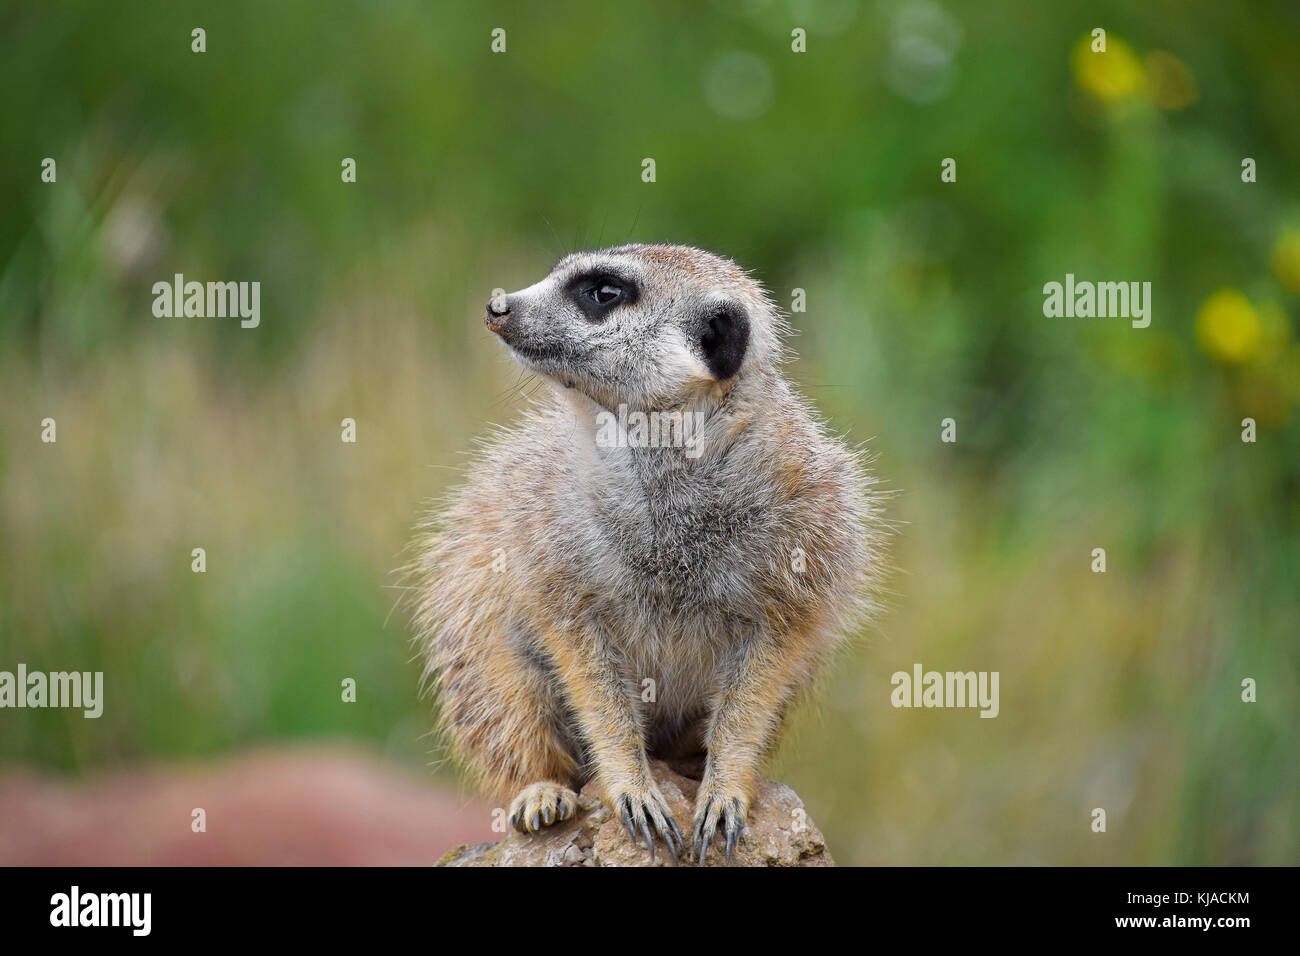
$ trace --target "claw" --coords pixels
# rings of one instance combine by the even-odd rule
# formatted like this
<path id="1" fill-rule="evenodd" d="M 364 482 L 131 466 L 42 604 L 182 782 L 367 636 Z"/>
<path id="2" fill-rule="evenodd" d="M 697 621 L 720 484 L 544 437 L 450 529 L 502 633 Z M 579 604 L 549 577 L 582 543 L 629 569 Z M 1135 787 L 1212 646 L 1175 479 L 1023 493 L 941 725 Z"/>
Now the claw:
<path id="1" fill-rule="evenodd" d="M 657 859 L 657 840 L 662 838 L 674 865 L 678 864 L 681 851 L 685 849 L 685 842 L 666 802 L 656 789 L 648 787 L 645 791 L 637 790 L 619 793 L 615 796 L 612 806 L 628 833 L 630 840 L 637 845 L 643 839 L 652 863 Z"/>
<path id="2" fill-rule="evenodd" d="M 677 848 L 677 841 L 671 831 L 675 831 L 676 827 L 669 818 L 668 822 L 671 830 L 661 830 L 666 846 L 675 867 L 679 862 Z"/>
<path id="3" fill-rule="evenodd" d="M 681 847 L 685 847 L 685 842 L 674 819 L 669 815 L 667 822 L 677 843 Z"/>
<path id="4" fill-rule="evenodd" d="M 576 795 L 569 789 L 554 781 L 542 781 L 525 787 L 509 805 L 508 816 L 509 823 L 514 830 L 526 835 L 536 833 L 558 821 L 572 816 L 575 810 Z"/>
<path id="5" fill-rule="evenodd" d="M 636 835 L 632 820 L 630 809 L 630 802 L 624 797 L 620 802 L 620 817 L 622 821 L 627 829 L 629 836 L 635 843 Z"/>
<path id="6" fill-rule="evenodd" d="M 655 841 L 650 827 L 644 814 L 642 814 L 639 820 L 641 831 L 645 839 L 649 852 L 652 863 L 655 858 Z"/>
<path id="7" fill-rule="evenodd" d="M 715 836 L 722 837 L 726 864 L 731 862 L 744 827 L 745 809 L 742 800 L 732 797 L 723 799 L 712 795 L 705 795 L 703 804 L 698 807 L 695 815 L 691 848 L 691 853 L 697 865 L 703 865 Z"/>
<path id="8" fill-rule="evenodd" d="M 698 865 L 703 865 L 705 859 L 710 845 L 716 833 L 716 819 L 711 811 L 706 818 L 703 830 L 698 863 Z M 710 812 L 712 809 L 712 804 L 710 804 Z"/>
<path id="9" fill-rule="evenodd" d="M 680 835 L 669 809 L 660 803 L 647 805 L 646 814 L 655 830 L 664 842 L 674 863 L 678 863 L 678 850 L 680 842 Z M 652 846 L 651 851 L 652 861 L 654 856 Z"/>

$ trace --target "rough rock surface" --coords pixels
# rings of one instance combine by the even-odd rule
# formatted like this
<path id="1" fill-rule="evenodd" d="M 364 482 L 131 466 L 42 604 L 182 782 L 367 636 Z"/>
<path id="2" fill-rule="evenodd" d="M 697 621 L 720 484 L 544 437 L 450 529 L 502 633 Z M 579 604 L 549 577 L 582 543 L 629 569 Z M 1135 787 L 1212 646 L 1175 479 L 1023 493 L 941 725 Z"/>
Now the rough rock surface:
<path id="1" fill-rule="evenodd" d="M 672 862 L 662 842 L 658 840 L 654 865 L 642 843 L 633 844 L 620 820 L 601 801 L 596 783 L 587 784 L 579 796 L 579 810 L 574 818 L 529 836 L 512 830 L 501 842 L 456 846 L 438 861 L 438 866 L 671 866 Z M 814 826 L 798 796 L 786 785 L 763 780 L 759 784 L 750 815 L 730 864 L 734 866 L 834 866 L 820 831 Z M 651 768 L 681 830 L 689 842 L 698 781 L 675 771 L 655 760 Z M 720 840 L 716 838 L 705 865 L 723 865 Z"/>

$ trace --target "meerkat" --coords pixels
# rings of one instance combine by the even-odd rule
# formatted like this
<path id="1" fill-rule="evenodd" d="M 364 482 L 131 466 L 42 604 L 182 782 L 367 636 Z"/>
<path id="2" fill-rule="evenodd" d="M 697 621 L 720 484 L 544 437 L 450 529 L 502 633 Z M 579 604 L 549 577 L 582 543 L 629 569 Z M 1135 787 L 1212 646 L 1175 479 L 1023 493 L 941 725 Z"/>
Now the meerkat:
<path id="1" fill-rule="evenodd" d="M 766 291 L 732 260 L 686 245 L 635 244 L 568 255 L 540 282 L 487 302 L 485 321 L 519 364 L 552 386 L 516 425 L 489 438 L 468 469 L 467 482 L 427 518 L 416 540 L 414 628 L 453 754 L 509 805 L 509 821 L 519 831 L 534 832 L 575 815 L 578 790 L 593 776 L 634 843 L 642 837 L 653 859 L 657 836 L 675 861 L 686 844 L 652 775 L 648 759 L 703 759 L 689 853 L 701 863 L 716 838 L 730 860 L 747 818 L 761 762 L 774 748 L 790 707 L 808 691 L 833 649 L 875 609 L 883 560 L 879 495 L 860 455 L 832 436 L 782 374 L 786 321 Z"/>

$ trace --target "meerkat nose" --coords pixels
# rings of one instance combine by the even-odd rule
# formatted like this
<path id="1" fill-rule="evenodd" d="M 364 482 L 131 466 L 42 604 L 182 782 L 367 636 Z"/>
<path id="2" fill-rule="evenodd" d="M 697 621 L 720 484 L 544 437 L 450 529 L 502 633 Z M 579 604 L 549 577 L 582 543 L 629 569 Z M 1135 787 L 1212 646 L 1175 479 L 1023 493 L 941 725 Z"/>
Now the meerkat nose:
<path id="1" fill-rule="evenodd" d="M 499 334 L 503 331 L 508 317 L 511 311 L 506 296 L 495 296 L 488 301 L 486 309 L 485 323 L 489 330 Z"/>

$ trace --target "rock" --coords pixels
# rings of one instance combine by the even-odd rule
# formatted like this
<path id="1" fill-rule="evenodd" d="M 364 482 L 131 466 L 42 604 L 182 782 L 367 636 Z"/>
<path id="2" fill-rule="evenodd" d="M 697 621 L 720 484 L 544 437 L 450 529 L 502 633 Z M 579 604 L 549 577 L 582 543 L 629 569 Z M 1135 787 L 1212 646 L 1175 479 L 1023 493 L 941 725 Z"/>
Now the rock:
<path id="1" fill-rule="evenodd" d="M 572 819 L 530 835 L 512 831 L 500 842 L 457 846 L 439 859 L 437 866 L 659 866 L 672 865 L 662 841 L 658 841 L 654 865 L 642 843 L 632 843 L 622 823 L 601 800 L 597 783 L 591 782 L 580 793 L 578 814 Z M 736 866 L 834 866 L 821 833 L 810 820 L 799 797 L 786 785 L 762 780 L 731 863 Z M 698 780 L 677 772 L 662 762 L 652 761 L 651 769 L 680 829 L 689 841 Z M 716 838 L 705 864 L 722 865 L 721 841 Z"/>

